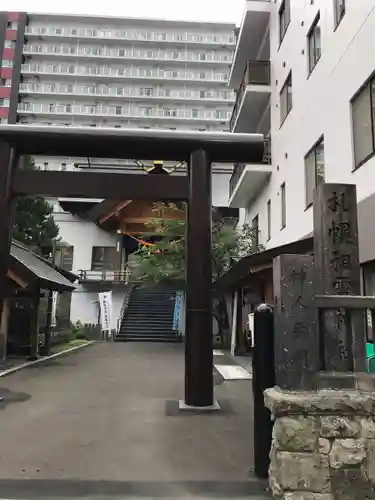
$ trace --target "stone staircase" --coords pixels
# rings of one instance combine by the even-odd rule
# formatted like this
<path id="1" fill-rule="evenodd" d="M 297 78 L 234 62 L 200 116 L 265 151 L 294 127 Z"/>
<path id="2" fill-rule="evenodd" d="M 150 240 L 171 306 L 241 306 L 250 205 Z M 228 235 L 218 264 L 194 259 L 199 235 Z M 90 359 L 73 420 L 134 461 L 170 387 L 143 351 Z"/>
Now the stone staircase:
<path id="1" fill-rule="evenodd" d="M 173 321 L 175 302 L 175 296 L 176 290 L 164 288 L 154 288 L 150 289 L 140 288 L 135 288 L 131 294 L 128 306 L 122 319 L 119 331 L 116 335 L 116 341 L 155 342 L 180 342 L 181 338 L 178 334 L 178 332 L 173 330 Z"/>

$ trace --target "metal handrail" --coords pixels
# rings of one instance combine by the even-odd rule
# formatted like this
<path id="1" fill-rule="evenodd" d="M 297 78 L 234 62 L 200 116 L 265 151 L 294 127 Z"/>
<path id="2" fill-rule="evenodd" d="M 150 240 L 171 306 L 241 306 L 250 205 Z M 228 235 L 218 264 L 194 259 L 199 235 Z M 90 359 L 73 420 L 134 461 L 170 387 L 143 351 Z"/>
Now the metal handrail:
<path id="1" fill-rule="evenodd" d="M 114 282 L 129 283 L 130 272 L 128 268 L 120 271 L 116 270 L 78 270 L 78 276 L 80 281 L 109 281 Z"/>
<path id="2" fill-rule="evenodd" d="M 235 124 L 243 99 L 247 86 L 251 84 L 254 85 L 270 85 L 271 81 L 271 69 L 270 61 L 253 61 L 249 60 L 247 62 L 243 78 L 239 88 L 236 92 L 236 101 L 232 113 L 230 121 L 230 130 L 233 131 Z"/>
<path id="3" fill-rule="evenodd" d="M 131 294 L 135 284 L 131 284 L 127 290 L 125 294 L 125 295 L 117 321 L 117 326 L 116 333 L 118 334 L 120 330 L 121 326 L 121 323 L 128 306 Z"/>

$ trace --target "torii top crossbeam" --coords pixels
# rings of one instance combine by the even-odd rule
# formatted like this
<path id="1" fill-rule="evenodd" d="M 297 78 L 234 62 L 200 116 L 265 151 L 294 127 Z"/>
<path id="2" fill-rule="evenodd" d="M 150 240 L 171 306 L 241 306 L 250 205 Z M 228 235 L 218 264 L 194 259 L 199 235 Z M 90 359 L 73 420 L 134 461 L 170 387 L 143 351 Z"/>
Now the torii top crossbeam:
<path id="1" fill-rule="evenodd" d="M 200 149 L 205 150 L 211 162 L 232 163 L 260 163 L 263 157 L 264 147 L 264 137 L 260 134 L 238 134 L 219 132 L 203 132 L 133 129 L 96 128 L 21 125 L 0 125 L 0 141 L 6 142 L 20 154 L 66 156 L 102 158 L 134 159 L 153 160 L 172 160 L 188 161 L 193 152 Z"/>

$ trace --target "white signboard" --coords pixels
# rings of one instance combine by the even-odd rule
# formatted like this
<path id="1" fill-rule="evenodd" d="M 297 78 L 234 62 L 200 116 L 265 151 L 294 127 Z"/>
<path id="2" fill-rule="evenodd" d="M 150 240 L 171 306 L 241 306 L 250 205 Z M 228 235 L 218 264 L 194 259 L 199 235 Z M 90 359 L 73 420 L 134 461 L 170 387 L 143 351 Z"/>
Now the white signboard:
<path id="1" fill-rule="evenodd" d="M 107 292 L 98 293 L 99 299 L 100 311 L 101 325 L 102 331 L 111 331 L 112 325 L 112 291 Z"/>
<path id="2" fill-rule="evenodd" d="M 56 315 L 57 313 L 58 297 L 58 293 L 57 291 L 53 291 L 52 296 L 52 302 L 51 321 L 51 325 L 52 327 L 56 327 L 57 321 Z"/>

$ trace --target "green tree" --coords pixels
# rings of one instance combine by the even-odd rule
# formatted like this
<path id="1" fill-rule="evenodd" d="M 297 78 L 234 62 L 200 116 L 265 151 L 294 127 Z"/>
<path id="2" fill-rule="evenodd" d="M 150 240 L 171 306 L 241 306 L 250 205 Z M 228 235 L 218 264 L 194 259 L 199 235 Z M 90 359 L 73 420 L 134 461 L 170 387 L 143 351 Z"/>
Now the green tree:
<path id="1" fill-rule="evenodd" d="M 13 234 L 13 238 L 23 243 L 38 253 L 43 255 L 47 255 L 51 252 L 52 246 L 52 240 L 58 236 L 59 230 L 52 216 L 53 208 L 43 197 L 29 197 L 23 196 L 16 199 L 14 211 Z M 34 161 L 29 155 L 22 158 L 22 163 L 20 168 L 30 170 L 37 170 Z"/>
<path id="2" fill-rule="evenodd" d="M 154 246 L 141 246 L 136 255 L 136 271 L 134 277 L 146 286 L 152 286 L 170 281 L 177 281 L 184 285 L 185 279 L 185 222 L 184 211 L 172 204 L 165 205 L 161 204 L 154 204 L 155 217 L 147 224 L 149 232 L 159 236 Z M 245 224 L 241 227 L 236 227 L 236 220 L 228 218 L 212 221 L 212 278 L 214 283 L 226 273 L 234 262 L 245 256 L 259 251 L 263 249 L 258 243 L 258 236 L 249 225 Z M 218 296 L 214 299 L 213 315 L 217 322 L 222 345 L 228 347 L 230 340 L 228 311 L 224 294 Z M 181 220 L 167 219 L 158 216 L 162 211 L 163 206 L 181 216 Z"/>

